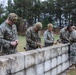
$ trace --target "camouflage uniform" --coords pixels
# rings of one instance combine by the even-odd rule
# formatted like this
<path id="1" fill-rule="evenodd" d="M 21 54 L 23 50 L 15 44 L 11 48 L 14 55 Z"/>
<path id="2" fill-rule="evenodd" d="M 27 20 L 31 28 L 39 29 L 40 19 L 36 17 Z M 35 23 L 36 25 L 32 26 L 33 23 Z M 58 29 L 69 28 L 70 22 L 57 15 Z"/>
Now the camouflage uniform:
<path id="1" fill-rule="evenodd" d="M 60 30 L 60 37 L 61 43 L 68 43 L 69 41 L 68 40 L 69 36 L 69 32 L 64 29 L 66 28 L 64 28 Z"/>
<path id="2" fill-rule="evenodd" d="M 11 54 L 17 52 L 16 48 L 17 44 L 16 46 L 12 46 L 11 43 L 13 41 L 18 40 L 17 29 L 16 30 L 16 25 L 14 24 L 11 25 L 7 24 L 6 20 L 5 22 L 3 22 L 0 26 L 0 45 L 1 49 L 0 50 L 2 50 L 1 55 L 4 54 L 2 55 L 7 54 Z M 15 23 L 16 22 L 16 18 L 17 18 L 16 14 L 13 13 L 9 14 L 7 21 L 8 20 L 13 22 L 11 23 Z"/>
<path id="3" fill-rule="evenodd" d="M 70 60 L 72 64 L 76 64 L 76 30 L 74 30 L 70 33 L 70 37 L 69 38 L 71 43 L 70 48 Z"/>
<path id="4" fill-rule="evenodd" d="M 39 33 L 40 32 L 36 32 L 33 27 L 31 27 L 27 29 L 26 34 L 26 49 L 28 50 L 37 49 L 38 47 L 37 43 L 39 43 L 37 42 L 41 43 L 41 39 Z"/>
<path id="5" fill-rule="evenodd" d="M 49 32 L 47 29 L 44 33 L 44 43 L 46 47 L 49 46 L 53 45 L 54 41 L 54 36 L 53 32 Z"/>
<path id="6" fill-rule="evenodd" d="M 1 49 L 3 49 L 2 52 L 6 54 L 9 54 L 17 52 L 16 51 L 16 47 L 11 46 L 10 43 L 13 41 L 18 39 L 16 27 L 15 25 L 10 26 L 4 22 L 4 24 L 3 22 L 0 26 L 0 43 L 3 48 Z"/>

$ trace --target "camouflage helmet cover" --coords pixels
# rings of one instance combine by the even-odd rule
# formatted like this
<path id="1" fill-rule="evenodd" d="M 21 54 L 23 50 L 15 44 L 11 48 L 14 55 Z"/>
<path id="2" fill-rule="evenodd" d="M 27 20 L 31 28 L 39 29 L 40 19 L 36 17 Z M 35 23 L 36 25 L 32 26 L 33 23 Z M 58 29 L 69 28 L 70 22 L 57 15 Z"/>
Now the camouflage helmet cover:
<path id="1" fill-rule="evenodd" d="M 8 19 L 12 22 L 17 22 L 18 17 L 15 13 L 11 13 L 8 15 Z"/>
<path id="2" fill-rule="evenodd" d="M 37 22 L 35 25 L 35 27 L 37 27 L 40 31 L 42 28 L 42 23 L 41 22 Z"/>
<path id="3" fill-rule="evenodd" d="M 53 28 L 53 24 L 50 23 L 46 26 L 49 28 Z"/>

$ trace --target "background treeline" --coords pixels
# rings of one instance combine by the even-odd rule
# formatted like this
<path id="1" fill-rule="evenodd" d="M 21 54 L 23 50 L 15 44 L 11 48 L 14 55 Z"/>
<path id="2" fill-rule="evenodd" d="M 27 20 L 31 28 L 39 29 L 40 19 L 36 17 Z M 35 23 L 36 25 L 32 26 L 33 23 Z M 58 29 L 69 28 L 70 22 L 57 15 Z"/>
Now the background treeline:
<path id="1" fill-rule="evenodd" d="M 31 26 L 36 22 L 41 21 L 43 23 L 43 27 L 46 28 L 47 24 L 50 22 L 54 24 L 54 27 L 61 27 L 71 23 L 74 25 L 76 25 L 76 0 L 46 0 L 42 2 L 41 0 L 13 0 L 13 3 L 12 0 L 8 0 L 8 4 L 7 5 L 9 6 L 3 7 L 3 4 L 0 4 L 0 24 L 5 20 L 8 14 L 8 13 L 13 12 L 17 14 L 18 16 L 19 14 L 19 18 L 17 24 L 18 30 L 19 32 L 23 32 L 25 31 L 27 27 Z"/>

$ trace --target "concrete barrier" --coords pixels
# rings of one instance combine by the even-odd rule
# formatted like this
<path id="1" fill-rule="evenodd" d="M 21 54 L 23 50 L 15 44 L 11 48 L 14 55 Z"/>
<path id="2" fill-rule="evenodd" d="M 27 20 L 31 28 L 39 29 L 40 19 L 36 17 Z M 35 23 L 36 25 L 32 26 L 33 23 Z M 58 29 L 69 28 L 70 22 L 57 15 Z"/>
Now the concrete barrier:
<path id="1" fill-rule="evenodd" d="M 29 51 L 23 52 L 21 52 L 14 54 L 2 56 L 0 56 L 0 75 L 57 75 L 64 71 L 65 70 L 70 66 L 69 61 L 69 57 L 68 52 L 69 48 L 69 44 L 59 44 L 61 45 L 56 45 L 49 47 L 47 47 L 39 49 Z"/>

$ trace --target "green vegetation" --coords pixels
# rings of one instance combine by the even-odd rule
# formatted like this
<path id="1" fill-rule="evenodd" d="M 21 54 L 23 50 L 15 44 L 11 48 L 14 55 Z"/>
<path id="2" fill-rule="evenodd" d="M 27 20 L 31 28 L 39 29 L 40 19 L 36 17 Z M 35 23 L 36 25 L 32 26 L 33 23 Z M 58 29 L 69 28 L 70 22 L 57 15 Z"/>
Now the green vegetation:
<path id="1" fill-rule="evenodd" d="M 68 75 L 76 75 L 76 69 L 75 69 L 71 70 L 71 71 L 66 74 Z"/>
<path id="2" fill-rule="evenodd" d="M 49 22 L 59 26 L 61 27 L 63 24 L 67 25 L 65 24 L 70 23 L 72 22 L 73 24 L 76 23 L 76 15 L 75 17 L 76 13 L 76 0 L 46 0 L 42 2 L 41 0 L 13 0 L 13 3 L 12 0 L 8 0 L 7 4 L 8 5 L 4 7 L 3 4 L 0 3 L 0 23 L 2 23 L 6 18 L 9 13 L 12 12 L 16 13 L 19 17 L 20 18 L 24 21 L 24 20 L 27 21 L 30 26 L 34 25 L 32 24 L 38 21 L 42 22 L 43 24 L 44 29 Z M 18 25 L 18 27 L 20 26 L 21 29 L 21 27 L 23 28 L 20 24 L 19 26 L 20 23 L 21 24 L 19 20 L 18 23 L 19 21 Z M 2 19 L 3 17 L 3 21 Z"/>
<path id="3" fill-rule="evenodd" d="M 23 48 L 24 48 L 26 41 L 24 36 L 19 36 L 19 43 L 17 47 L 17 50 L 21 52 L 25 51 L 24 50 Z"/>

